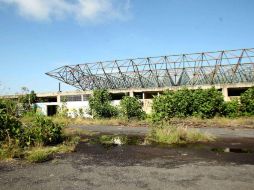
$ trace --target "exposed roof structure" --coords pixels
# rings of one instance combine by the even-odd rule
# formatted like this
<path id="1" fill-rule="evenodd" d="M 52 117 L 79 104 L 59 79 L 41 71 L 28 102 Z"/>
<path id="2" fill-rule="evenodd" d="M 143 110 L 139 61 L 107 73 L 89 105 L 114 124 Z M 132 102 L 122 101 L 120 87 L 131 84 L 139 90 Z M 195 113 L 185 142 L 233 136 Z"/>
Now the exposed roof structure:
<path id="1" fill-rule="evenodd" d="M 83 90 L 90 90 L 103 88 L 114 89 L 137 88 L 166 87 L 174 86 L 197 85 L 237 83 L 244 82 L 254 82 L 254 48 L 249 49 L 227 50 L 212 52 L 207 52 L 187 54 L 162 56 L 109 61 L 63 66 L 47 73 L 46 74 L 68 84 Z"/>

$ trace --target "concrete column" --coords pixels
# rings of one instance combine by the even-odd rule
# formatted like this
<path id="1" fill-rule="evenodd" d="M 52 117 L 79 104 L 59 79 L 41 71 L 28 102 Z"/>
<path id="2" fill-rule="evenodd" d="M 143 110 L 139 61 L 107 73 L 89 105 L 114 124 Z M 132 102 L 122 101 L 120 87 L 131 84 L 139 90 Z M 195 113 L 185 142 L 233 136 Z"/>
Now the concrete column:
<path id="1" fill-rule="evenodd" d="M 60 94 L 58 94 L 57 97 L 57 103 L 61 103 Z"/>
<path id="2" fill-rule="evenodd" d="M 145 97 L 145 92 L 142 92 L 142 98 L 144 101 Z"/>
<path id="3" fill-rule="evenodd" d="M 130 97 L 134 97 L 134 92 L 132 91 L 130 91 L 129 94 Z"/>
<path id="4" fill-rule="evenodd" d="M 227 87 L 223 87 L 222 89 L 222 93 L 224 98 L 224 101 L 230 101 L 230 99 L 228 95 L 228 88 Z"/>

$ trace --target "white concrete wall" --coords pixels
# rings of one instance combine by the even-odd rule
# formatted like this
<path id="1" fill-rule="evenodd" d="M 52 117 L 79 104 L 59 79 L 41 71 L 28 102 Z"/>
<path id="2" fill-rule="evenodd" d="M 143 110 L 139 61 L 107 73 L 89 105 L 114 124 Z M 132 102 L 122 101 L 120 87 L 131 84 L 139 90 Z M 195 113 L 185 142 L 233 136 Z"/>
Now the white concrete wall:
<path id="1" fill-rule="evenodd" d="M 38 111 L 45 115 L 47 115 L 47 106 L 50 105 L 60 105 L 58 103 L 54 102 L 47 102 L 45 103 L 36 103 L 37 109 Z"/>
<path id="2" fill-rule="evenodd" d="M 120 100 L 112 100 L 111 103 L 112 105 L 117 106 L 120 104 Z"/>
<path id="3" fill-rule="evenodd" d="M 89 106 L 89 105 L 88 101 L 77 101 L 73 102 L 66 102 L 66 106 L 68 110 L 68 115 L 71 117 L 75 117 L 75 112 L 78 113 L 79 113 L 79 109 L 82 109 L 84 113 L 83 117 L 90 117 L 92 116 L 88 114 Z M 61 108 L 63 104 L 64 103 L 50 102 L 52 103 L 45 102 L 47 103 L 36 103 L 38 109 L 42 114 L 47 115 L 47 106 L 50 105 L 56 105 L 60 107 Z"/>
<path id="4" fill-rule="evenodd" d="M 88 114 L 89 109 L 89 105 L 88 101 L 74 101 L 72 102 L 66 102 L 66 105 L 68 109 L 68 115 L 71 117 L 75 117 L 75 112 L 79 113 L 79 109 L 82 109 L 84 113 L 83 117 L 90 117 L 92 116 Z M 59 104 L 62 105 L 62 103 Z"/>
<path id="5" fill-rule="evenodd" d="M 71 117 L 75 117 L 75 112 L 79 114 L 79 109 L 83 109 L 84 114 L 83 117 L 86 117 L 91 118 L 92 116 L 88 114 L 89 108 L 89 102 L 87 101 L 75 101 L 71 102 L 66 102 L 66 106 L 68 110 L 68 116 Z M 60 109 L 63 105 L 63 103 L 52 102 L 50 103 L 47 102 L 43 103 L 36 103 L 37 106 L 39 111 L 45 115 L 47 115 L 47 106 L 50 105 L 57 105 Z M 117 106 L 120 104 L 120 100 L 114 100 L 110 102 L 112 105 Z"/>

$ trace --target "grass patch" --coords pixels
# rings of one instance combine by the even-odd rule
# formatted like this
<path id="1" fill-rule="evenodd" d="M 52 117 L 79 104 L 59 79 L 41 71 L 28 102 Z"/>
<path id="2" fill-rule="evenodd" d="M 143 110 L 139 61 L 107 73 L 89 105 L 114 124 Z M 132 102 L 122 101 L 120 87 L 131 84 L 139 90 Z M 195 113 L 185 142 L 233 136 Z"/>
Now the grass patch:
<path id="1" fill-rule="evenodd" d="M 38 163 L 47 161 L 51 159 L 52 157 L 53 159 L 53 148 L 39 147 L 34 147 L 34 148 L 30 150 L 27 154 L 26 159 L 30 162 Z"/>
<path id="2" fill-rule="evenodd" d="M 174 118 L 170 119 L 169 124 L 174 125 L 180 126 L 195 127 L 210 127 L 229 128 L 254 128 L 254 117 L 252 116 L 241 116 L 243 117 L 233 118 L 220 117 L 216 117 L 209 119 L 204 119 L 196 117 L 179 118 Z"/>
<path id="3" fill-rule="evenodd" d="M 133 119 L 129 120 L 125 118 L 105 118 L 101 119 L 85 118 L 79 118 L 81 117 L 74 118 L 64 117 L 56 116 L 52 117 L 52 118 L 54 122 L 63 124 L 67 126 L 73 125 L 73 126 L 77 125 L 78 126 L 82 125 L 85 126 L 91 126 L 95 125 L 100 126 L 128 126 L 132 127 L 143 126 L 147 126 L 148 122 L 145 120 L 137 120 Z"/>
<path id="4" fill-rule="evenodd" d="M 186 127 L 181 127 L 173 126 L 165 125 L 167 126 L 158 127 L 154 127 L 149 134 L 146 139 L 151 142 L 166 144 L 184 144 L 193 143 L 206 142 L 213 141 L 215 138 L 211 135 L 199 132 L 199 131 L 187 129 Z"/>
<path id="5" fill-rule="evenodd" d="M 1 144 L 0 153 L 0 160 L 6 160 L 16 158 L 24 158 L 30 162 L 38 163 L 47 161 L 54 158 L 54 155 L 57 154 L 69 153 L 74 151 L 76 146 L 80 140 L 80 137 L 76 136 L 68 136 L 64 142 L 56 146 L 42 146 L 28 147 L 22 148 L 17 144 L 19 143 L 13 143 L 15 142 Z"/>
<path id="6" fill-rule="evenodd" d="M 6 160 L 14 158 L 20 158 L 24 157 L 24 152 L 23 150 L 16 141 L 13 140 L 9 142 L 3 142 L 0 146 L 0 160 Z"/>
<path id="7" fill-rule="evenodd" d="M 72 152 L 74 151 L 76 146 L 80 140 L 80 138 L 76 136 L 77 137 L 69 137 L 69 139 L 68 139 L 61 144 L 57 146 L 52 146 L 46 147 L 42 146 L 34 147 L 27 151 L 26 152 L 26 157 L 25 157 L 29 162 L 33 162 L 37 163 L 47 161 L 53 158 L 55 154 L 68 153 Z"/>
<path id="8" fill-rule="evenodd" d="M 90 131 L 83 129 L 79 128 L 67 127 L 63 129 L 63 134 L 68 137 L 81 136 L 91 136 L 96 134 L 98 133 Z"/>

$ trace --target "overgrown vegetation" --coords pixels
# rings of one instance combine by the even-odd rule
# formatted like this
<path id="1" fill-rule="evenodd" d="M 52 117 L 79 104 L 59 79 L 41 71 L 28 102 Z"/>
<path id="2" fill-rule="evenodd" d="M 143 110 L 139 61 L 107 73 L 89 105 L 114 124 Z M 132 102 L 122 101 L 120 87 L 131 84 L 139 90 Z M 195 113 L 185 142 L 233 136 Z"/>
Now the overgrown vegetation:
<path id="1" fill-rule="evenodd" d="M 22 144 L 31 145 L 48 145 L 57 144 L 62 142 L 63 138 L 62 134 L 63 124 L 57 123 L 55 123 L 49 118 L 39 114 L 35 114 L 35 116 L 29 117 L 32 119 L 23 125 L 22 128 L 21 140 Z"/>
<path id="2" fill-rule="evenodd" d="M 250 88 L 241 95 L 240 100 L 241 105 L 239 106 L 242 108 L 240 108 L 243 115 L 254 115 L 254 87 L 253 87 L 251 88 Z"/>
<path id="3" fill-rule="evenodd" d="M 221 117 L 207 118 L 205 119 L 197 117 L 177 118 L 175 117 L 170 119 L 167 123 L 171 124 L 169 125 L 180 126 L 188 126 L 194 128 L 198 128 L 209 127 L 214 128 L 212 127 L 219 128 L 233 128 L 231 129 L 238 128 L 254 128 L 254 116 L 243 116 L 239 117 Z"/>
<path id="4" fill-rule="evenodd" d="M 68 133 L 67 137 L 63 130 L 65 125 L 130 125 L 146 125 L 148 122 L 144 120 L 145 116 L 141 103 L 137 98 L 125 96 L 120 102 L 120 107 L 112 106 L 110 94 L 107 90 L 95 90 L 89 101 L 91 112 L 94 117 L 93 119 L 83 119 L 84 112 L 83 109 L 74 111 L 75 118 L 69 118 L 66 104 L 60 109 L 58 115 L 50 118 L 36 113 L 33 105 L 36 100 L 36 95 L 34 92 L 28 93 L 24 93 L 18 101 L 10 100 L 0 100 L 0 158 L 25 158 L 33 162 L 39 162 L 50 159 L 55 153 L 73 151 L 77 142 L 74 134 L 81 135 L 80 132 Z M 237 126 L 253 126 L 254 104 L 254 87 L 241 94 L 240 99 L 235 99 L 227 103 L 223 99 L 222 93 L 214 88 L 202 90 L 203 89 L 192 90 L 184 89 L 177 91 L 168 91 L 158 96 L 154 97 L 151 116 L 147 117 L 156 123 L 151 132 L 147 138 L 152 141 L 169 144 L 179 144 L 210 141 L 214 139 L 206 134 L 202 134 L 197 131 L 191 131 L 182 127 L 183 125 L 194 126 L 233 126 L 232 122 L 235 122 Z M 19 110 L 22 109 L 22 114 Z"/>
<path id="5" fill-rule="evenodd" d="M 101 89 L 99 90 L 95 90 L 94 89 L 93 94 L 89 99 L 89 106 L 91 110 L 91 114 L 96 118 L 108 118 L 112 117 L 117 116 L 118 112 L 116 107 L 112 105 L 110 101 L 111 99 L 109 92 L 105 89 Z"/>
<path id="6" fill-rule="evenodd" d="M 130 119 L 139 119 L 144 118 L 145 114 L 143 110 L 142 109 L 142 105 L 140 101 L 135 97 L 124 96 L 122 100 L 120 101 L 120 105 L 119 107 L 111 105 L 111 97 L 109 93 L 106 89 L 101 89 L 99 90 L 94 90 L 92 95 L 89 100 L 89 106 L 92 114 L 94 118 L 114 118 L 118 117 Z"/>
<path id="7" fill-rule="evenodd" d="M 238 99 L 236 98 L 232 100 L 227 102 L 224 102 L 223 113 L 223 115 L 228 117 L 233 118 L 243 115 L 241 111 L 241 105 Z"/>
<path id="8" fill-rule="evenodd" d="M 142 105 L 140 101 L 135 97 L 124 96 L 122 100 L 120 102 L 120 113 L 123 118 L 132 119 L 130 118 L 135 118 L 139 119 L 144 118 L 145 114 L 145 113 L 142 109 Z"/>
<path id="9" fill-rule="evenodd" d="M 214 88 L 208 89 L 200 89 L 194 90 L 184 89 L 176 91 L 168 91 L 161 95 L 154 98 L 152 106 L 152 117 L 153 121 L 169 120 L 170 118 L 177 117 L 187 117 L 191 116 L 203 118 L 212 118 L 216 116 L 236 117 L 246 115 L 254 115 L 254 88 L 249 89 L 241 95 L 240 100 L 236 99 L 229 102 L 224 102 L 222 93 Z"/>
<path id="10" fill-rule="evenodd" d="M 54 156 L 54 154 L 64 153 L 73 152 L 76 146 L 79 141 L 79 137 L 75 136 L 76 137 L 70 137 L 70 139 L 65 140 L 63 143 L 56 146 L 47 146 L 49 147 L 38 146 L 30 148 L 29 150 L 25 152 L 25 157 L 28 161 L 33 162 L 43 162 L 52 159 Z"/>
<path id="11" fill-rule="evenodd" d="M 20 158 L 24 157 L 30 160 L 36 160 L 41 161 L 50 155 L 52 155 L 52 151 L 47 151 L 52 149 L 46 146 L 50 146 L 57 145 L 58 149 L 54 149 L 54 153 L 61 150 L 66 150 L 73 145 L 68 144 L 72 139 L 68 138 L 63 135 L 63 129 L 64 125 L 60 123 L 54 122 L 52 119 L 34 112 L 33 107 L 28 105 L 22 115 L 17 114 L 17 107 L 12 104 L 10 100 L 0 100 L 0 159 L 14 158 L 16 157 Z"/>
<path id="12" fill-rule="evenodd" d="M 212 136 L 208 134 L 205 134 L 195 130 L 191 130 L 183 127 L 179 127 L 171 125 L 164 125 L 166 124 L 154 127 L 153 127 L 151 131 L 147 137 L 147 140 L 153 142 L 157 143 L 170 144 L 184 144 L 191 143 L 206 142 L 213 141 L 215 138 Z"/>

